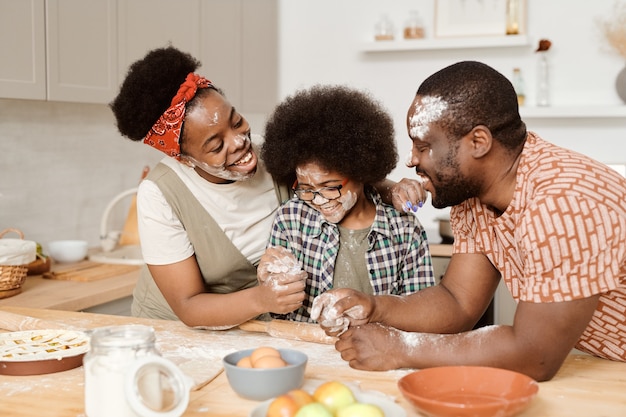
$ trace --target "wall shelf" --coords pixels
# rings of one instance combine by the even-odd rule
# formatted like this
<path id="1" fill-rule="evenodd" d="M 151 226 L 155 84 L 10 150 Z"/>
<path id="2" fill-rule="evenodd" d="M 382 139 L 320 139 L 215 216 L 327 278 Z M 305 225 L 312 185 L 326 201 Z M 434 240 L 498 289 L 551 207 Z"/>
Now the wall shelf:
<path id="1" fill-rule="evenodd" d="M 560 118 L 626 118 L 626 105 L 592 105 L 584 106 L 554 106 L 544 107 L 520 106 L 520 114 L 523 119 L 537 119 Z"/>
<path id="2" fill-rule="evenodd" d="M 515 47 L 530 46 L 530 41 L 527 35 L 509 35 L 504 36 L 467 37 L 451 38 L 421 39 L 378 41 L 371 41 L 363 44 L 361 50 L 366 53 L 404 51 L 444 50 L 457 49 L 486 48 Z"/>

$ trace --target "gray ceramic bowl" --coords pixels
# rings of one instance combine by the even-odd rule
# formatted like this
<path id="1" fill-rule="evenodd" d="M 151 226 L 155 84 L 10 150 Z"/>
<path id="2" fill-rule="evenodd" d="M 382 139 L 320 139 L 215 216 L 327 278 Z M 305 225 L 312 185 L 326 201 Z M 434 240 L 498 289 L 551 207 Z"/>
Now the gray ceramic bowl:
<path id="1" fill-rule="evenodd" d="M 246 349 L 226 355 L 223 359 L 223 363 L 226 375 L 230 385 L 237 394 L 244 398 L 260 401 L 269 399 L 301 387 L 303 383 L 305 370 L 308 358 L 306 354 L 295 350 L 287 349 L 278 349 L 284 361 L 288 363 L 286 367 L 263 369 L 259 369 L 240 367 L 236 365 L 240 359 L 250 355 L 255 349 Z"/>

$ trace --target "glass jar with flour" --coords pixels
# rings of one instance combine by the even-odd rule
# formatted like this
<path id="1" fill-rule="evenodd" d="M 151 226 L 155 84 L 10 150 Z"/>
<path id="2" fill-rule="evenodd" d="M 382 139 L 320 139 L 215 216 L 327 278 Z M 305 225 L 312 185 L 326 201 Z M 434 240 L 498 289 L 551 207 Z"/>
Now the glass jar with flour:
<path id="1" fill-rule="evenodd" d="M 191 381 L 177 366 L 170 361 L 161 357 L 155 345 L 155 333 L 153 328 L 141 325 L 124 325 L 99 328 L 93 331 L 90 342 L 90 349 L 84 358 L 85 386 L 85 414 L 89 417 L 177 417 L 183 414 L 188 404 Z"/>

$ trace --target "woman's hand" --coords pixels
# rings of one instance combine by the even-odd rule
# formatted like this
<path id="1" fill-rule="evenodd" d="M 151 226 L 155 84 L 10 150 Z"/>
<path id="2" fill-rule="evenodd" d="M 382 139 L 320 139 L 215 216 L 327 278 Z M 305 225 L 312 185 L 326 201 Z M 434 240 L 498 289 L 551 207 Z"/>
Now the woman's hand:
<path id="1" fill-rule="evenodd" d="M 346 288 L 338 288 L 326 292 L 316 297 L 314 300 L 311 312 L 311 318 L 318 321 L 320 325 L 329 336 L 337 336 L 342 334 L 351 326 L 355 326 L 368 323 L 374 308 L 374 301 L 373 297 L 352 289 Z"/>
<path id="2" fill-rule="evenodd" d="M 305 296 L 304 292 L 307 273 L 301 269 L 295 256 L 288 250 L 282 247 L 268 247 L 261 259 L 257 270 L 257 274 L 260 290 L 264 293 L 260 296 L 267 301 L 268 305 L 267 311 L 279 314 L 285 314 L 295 310 L 301 306 Z"/>

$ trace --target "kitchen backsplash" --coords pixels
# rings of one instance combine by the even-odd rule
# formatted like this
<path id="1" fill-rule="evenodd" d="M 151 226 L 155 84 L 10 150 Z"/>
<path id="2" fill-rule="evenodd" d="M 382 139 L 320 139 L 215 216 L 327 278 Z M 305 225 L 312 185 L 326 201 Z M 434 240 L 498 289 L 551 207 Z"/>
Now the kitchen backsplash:
<path id="1" fill-rule="evenodd" d="M 143 166 L 155 164 L 162 157 L 157 151 L 124 138 L 117 131 L 112 114 L 106 105 L 59 103 L 28 100 L 0 100 L 0 140 L 2 144 L 0 186 L 0 230 L 10 227 L 20 229 L 27 239 L 37 241 L 43 244 L 55 239 L 87 239 L 93 247 L 99 244 L 100 220 L 108 202 L 121 191 L 138 185 Z M 121 225 L 126 215 L 120 214 L 121 218 Z"/>

